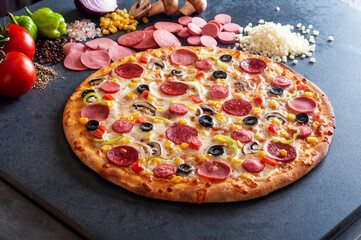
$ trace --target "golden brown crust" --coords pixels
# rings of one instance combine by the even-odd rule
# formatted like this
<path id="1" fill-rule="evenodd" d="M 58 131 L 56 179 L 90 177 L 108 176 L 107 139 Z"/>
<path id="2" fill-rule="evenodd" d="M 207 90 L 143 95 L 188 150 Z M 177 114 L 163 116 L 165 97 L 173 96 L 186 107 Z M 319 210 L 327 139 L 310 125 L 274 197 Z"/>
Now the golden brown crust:
<path id="1" fill-rule="evenodd" d="M 285 170 L 274 174 L 264 181 L 260 182 L 256 182 L 252 180 L 227 179 L 222 181 L 211 181 L 201 178 L 197 179 L 196 177 L 186 182 L 175 183 L 167 179 L 162 179 L 152 178 L 148 175 L 141 175 L 134 173 L 126 168 L 118 167 L 107 161 L 103 152 L 93 149 L 94 143 L 85 135 L 84 125 L 79 123 L 80 111 L 82 104 L 81 92 L 85 90 L 89 86 L 88 81 L 96 77 L 107 73 L 117 66 L 128 61 L 130 57 L 126 57 L 104 68 L 89 76 L 77 89 L 69 99 L 65 107 L 63 118 L 63 126 L 65 135 L 72 149 L 84 164 L 92 169 L 104 178 L 134 193 L 149 197 L 172 201 L 177 201 L 201 203 L 206 202 L 228 202 L 246 200 L 266 195 L 275 190 L 290 184 L 305 175 L 319 163 L 326 155 L 333 136 L 333 131 L 335 127 L 335 118 L 331 104 L 326 95 L 315 85 L 283 64 L 278 64 L 283 68 L 293 73 L 297 78 L 302 80 L 321 96 L 322 110 L 326 125 L 322 133 L 327 133 L 327 136 L 322 136 L 324 140 L 311 148 L 313 149 L 310 159 L 301 162 L 297 166 L 289 169 L 285 165 Z M 224 49 L 218 51 L 235 54 L 234 50 Z M 176 48 L 168 48 L 163 50 L 169 53 Z M 259 57 L 267 62 L 271 62 L 270 59 Z M 195 51 L 200 49 L 199 47 L 191 48 Z M 138 53 L 134 55 L 138 57 L 143 53 Z M 251 54 L 245 54 L 248 56 L 255 56 Z"/>

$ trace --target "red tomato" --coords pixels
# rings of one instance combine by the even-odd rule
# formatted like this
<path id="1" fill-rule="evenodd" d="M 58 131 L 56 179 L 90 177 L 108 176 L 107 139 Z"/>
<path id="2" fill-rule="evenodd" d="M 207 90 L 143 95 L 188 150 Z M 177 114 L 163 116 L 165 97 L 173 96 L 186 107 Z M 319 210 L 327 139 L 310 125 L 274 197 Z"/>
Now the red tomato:
<path id="1" fill-rule="evenodd" d="M 134 172 L 138 173 L 144 171 L 145 168 L 144 167 L 141 163 L 137 162 L 133 164 L 132 167 L 131 167 Z"/>
<path id="2" fill-rule="evenodd" d="M 10 52 L 5 55 L 4 60 L 0 64 L 0 95 L 11 97 L 18 97 L 24 94 L 30 90 L 34 83 L 36 79 L 36 70 L 34 65 L 30 59 L 24 54 L 20 52 Z M 0 52 L 0 61 L 2 56 Z"/>
<path id="3" fill-rule="evenodd" d="M 35 43 L 32 37 L 23 27 L 16 25 L 8 25 L 5 29 L 9 29 L 9 33 L 8 37 L 11 39 L 5 43 L 5 47 L 2 50 L 6 53 L 13 51 L 24 53 L 26 55 L 32 60 L 35 54 Z"/>
<path id="4" fill-rule="evenodd" d="M 196 138 L 193 137 L 190 142 L 189 147 L 190 148 L 197 150 L 199 150 L 202 145 L 202 142 Z"/>
<path id="5" fill-rule="evenodd" d="M 281 129 L 277 124 L 273 123 L 269 125 L 268 129 L 270 132 L 274 134 L 278 134 L 281 130 Z"/>

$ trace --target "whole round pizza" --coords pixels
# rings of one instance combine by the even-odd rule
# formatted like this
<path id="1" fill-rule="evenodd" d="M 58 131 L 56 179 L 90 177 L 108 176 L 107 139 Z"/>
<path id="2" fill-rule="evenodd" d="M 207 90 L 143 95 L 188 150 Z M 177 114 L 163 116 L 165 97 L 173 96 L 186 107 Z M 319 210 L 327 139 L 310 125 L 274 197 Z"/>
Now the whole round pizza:
<path id="1" fill-rule="evenodd" d="M 235 50 L 197 47 L 171 47 L 160 49 L 150 49 L 124 58 L 92 74 L 77 88 L 66 104 L 63 119 L 64 132 L 71 147 L 82 162 L 108 180 L 130 191 L 144 196 L 172 201 L 195 202 L 225 202 L 246 200 L 266 195 L 295 181 L 306 174 L 322 160 L 327 152 L 333 136 L 335 125 L 334 113 L 326 95 L 314 84 L 284 65 L 269 59 Z"/>

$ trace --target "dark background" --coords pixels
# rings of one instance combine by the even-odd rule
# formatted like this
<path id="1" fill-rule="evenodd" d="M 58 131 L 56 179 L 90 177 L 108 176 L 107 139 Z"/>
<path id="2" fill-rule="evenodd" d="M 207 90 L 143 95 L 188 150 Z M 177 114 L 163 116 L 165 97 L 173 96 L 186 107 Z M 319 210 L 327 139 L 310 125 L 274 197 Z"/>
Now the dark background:
<path id="1" fill-rule="evenodd" d="M 0 0 L 0 7 L 1 5 L 0 12 L 0 17 L 1 17 L 5 16 L 7 12 L 12 12 L 23 8 L 32 4 L 41 1 L 39 0 Z"/>

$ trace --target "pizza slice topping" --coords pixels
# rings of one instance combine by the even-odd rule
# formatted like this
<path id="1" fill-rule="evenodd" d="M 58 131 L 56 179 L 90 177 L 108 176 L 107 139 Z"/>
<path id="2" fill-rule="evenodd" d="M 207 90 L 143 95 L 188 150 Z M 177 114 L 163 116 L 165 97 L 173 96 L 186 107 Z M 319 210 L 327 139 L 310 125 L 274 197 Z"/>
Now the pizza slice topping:
<path id="1" fill-rule="evenodd" d="M 108 151 L 106 155 L 108 160 L 114 164 L 118 166 L 122 166 L 125 167 L 129 166 L 133 164 L 139 160 L 139 152 L 134 148 L 133 147 L 124 145 L 125 146 L 120 146 L 112 148 Z"/>
<path id="2" fill-rule="evenodd" d="M 219 161 L 206 161 L 199 167 L 197 173 L 201 176 L 211 180 L 222 180 L 226 179 L 230 176 L 232 171 L 229 165 L 223 162 Z"/>
<path id="3" fill-rule="evenodd" d="M 86 106 L 81 110 L 80 115 L 82 118 L 86 118 L 89 120 L 93 120 L 102 121 L 107 119 L 109 115 L 110 111 L 108 106 L 103 104 L 92 104 Z"/>

